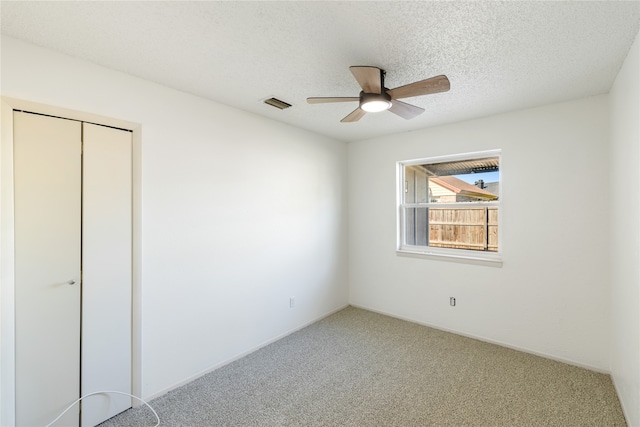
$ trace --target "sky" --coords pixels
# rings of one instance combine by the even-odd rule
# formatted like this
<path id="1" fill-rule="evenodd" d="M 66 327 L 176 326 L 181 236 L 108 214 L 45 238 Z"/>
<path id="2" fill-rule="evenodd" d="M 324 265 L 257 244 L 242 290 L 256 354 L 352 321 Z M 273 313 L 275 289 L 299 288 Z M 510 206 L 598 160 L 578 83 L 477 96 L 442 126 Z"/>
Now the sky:
<path id="1" fill-rule="evenodd" d="M 486 183 L 497 182 L 499 181 L 499 174 L 498 170 L 493 172 L 488 172 L 469 174 L 460 175 L 456 175 L 456 177 L 468 183 L 473 184 L 477 181 L 481 179 Z"/>

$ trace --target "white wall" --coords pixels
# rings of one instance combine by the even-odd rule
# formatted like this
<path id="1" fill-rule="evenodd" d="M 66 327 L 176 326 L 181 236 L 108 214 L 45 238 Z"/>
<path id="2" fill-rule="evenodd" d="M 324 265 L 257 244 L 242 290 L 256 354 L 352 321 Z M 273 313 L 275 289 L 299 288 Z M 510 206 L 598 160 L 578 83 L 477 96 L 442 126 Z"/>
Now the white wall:
<path id="1" fill-rule="evenodd" d="M 612 333 L 611 374 L 630 426 L 640 426 L 640 172 L 640 42 L 637 36 L 625 62 L 619 73 L 610 93 L 611 137 L 610 187 L 612 236 L 611 241 Z"/>
<path id="2" fill-rule="evenodd" d="M 142 135 L 142 365 L 143 397 L 153 396 L 217 365 L 223 363 L 340 308 L 347 304 L 346 165 L 346 144 L 107 69 L 2 36 L 2 95 L 140 123 Z M 296 296 L 296 308 L 289 309 L 289 296 Z"/>
<path id="3" fill-rule="evenodd" d="M 600 370 L 611 370 L 629 421 L 639 425 L 639 283 L 638 256 L 640 252 L 638 114 L 638 45 L 637 39 L 610 95 L 585 99 L 349 144 L 347 181 L 347 147 L 341 143 L 2 36 L 2 95 L 113 117 L 142 124 L 143 397 L 150 397 L 348 303 Z M 466 152 L 502 148 L 504 265 L 500 268 L 403 257 L 395 255 L 395 161 Z M 611 187 L 608 181 L 609 104 L 611 109 Z M 296 295 L 297 308 L 288 309 L 288 297 Z M 609 222 L 613 224 L 610 270 Z M 346 211 L 348 193 L 349 210 L 348 253 Z M 457 307 L 449 307 L 449 296 L 457 297 Z M 347 266 L 351 291 L 347 296 Z M 611 329 L 614 349 L 609 355 Z"/>
<path id="4" fill-rule="evenodd" d="M 355 305 L 600 370 L 608 372 L 610 323 L 609 300 L 608 122 L 607 96 L 600 96 L 417 131 L 378 138 L 349 144 L 349 258 L 350 302 Z M 504 263 L 501 268 L 396 256 L 396 161 L 426 157 L 479 151 L 502 148 L 502 246 Z M 457 307 L 449 307 L 449 296 L 457 297 Z"/>

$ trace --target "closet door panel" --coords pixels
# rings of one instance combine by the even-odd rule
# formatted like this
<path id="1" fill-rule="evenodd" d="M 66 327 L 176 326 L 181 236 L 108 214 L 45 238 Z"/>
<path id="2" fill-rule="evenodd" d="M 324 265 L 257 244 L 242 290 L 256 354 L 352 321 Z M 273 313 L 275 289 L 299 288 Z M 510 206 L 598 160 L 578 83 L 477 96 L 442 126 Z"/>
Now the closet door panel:
<path id="1" fill-rule="evenodd" d="M 91 124 L 83 123 L 83 267 L 82 324 L 82 394 L 108 390 L 131 393 L 131 345 L 132 313 L 131 296 L 132 270 L 132 140 L 130 132 Z M 93 426 L 132 406 L 131 398 L 117 394 L 102 394 L 83 399 L 81 415 L 83 427 Z"/>
<path id="2" fill-rule="evenodd" d="M 81 174 L 81 126 L 79 122 L 14 111 L 15 252 L 16 380 L 16 425 L 21 426 L 46 425 L 80 396 L 80 322 Z M 59 421 L 57 425 L 78 426 L 78 410 L 77 405 Z"/>

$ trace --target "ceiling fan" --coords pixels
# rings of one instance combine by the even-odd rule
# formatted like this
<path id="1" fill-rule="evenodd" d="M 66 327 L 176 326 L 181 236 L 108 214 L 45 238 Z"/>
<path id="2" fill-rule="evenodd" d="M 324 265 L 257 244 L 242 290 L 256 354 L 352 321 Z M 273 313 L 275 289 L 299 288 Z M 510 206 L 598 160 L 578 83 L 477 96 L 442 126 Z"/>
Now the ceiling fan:
<path id="1" fill-rule="evenodd" d="M 308 104 L 359 101 L 359 107 L 342 119 L 341 122 L 356 122 L 368 112 L 377 112 L 388 110 L 405 119 L 411 119 L 422 113 L 425 109 L 399 101 L 399 99 L 448 91 L 451 84 L 445 75 L 441 75 L 402 86 L 390 90 L 384 86 L 385 71 L 377 67 L 367 66 L 350 66 L 350 70 L 362 89 L 358 97 L 307 97 Z"/>

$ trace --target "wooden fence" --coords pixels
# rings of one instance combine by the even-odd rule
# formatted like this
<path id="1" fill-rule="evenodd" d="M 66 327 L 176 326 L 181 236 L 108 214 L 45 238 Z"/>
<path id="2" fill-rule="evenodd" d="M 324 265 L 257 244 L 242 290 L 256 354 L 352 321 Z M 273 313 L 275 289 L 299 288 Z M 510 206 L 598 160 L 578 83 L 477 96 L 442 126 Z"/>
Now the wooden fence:
<path id="1" fill-rule="evenodd" d="M 408 209 L 407 216 L 407 244 L 422 245 L 437 247 L 465 249 L 483 251 L 498 251 L 498 209 L 494 207 L 476 207 L 472 208 L 424 208 Z M 427 227 L 428 229 L 428 241 L 427 238 Z"/>

